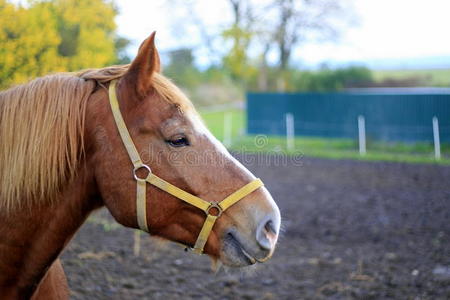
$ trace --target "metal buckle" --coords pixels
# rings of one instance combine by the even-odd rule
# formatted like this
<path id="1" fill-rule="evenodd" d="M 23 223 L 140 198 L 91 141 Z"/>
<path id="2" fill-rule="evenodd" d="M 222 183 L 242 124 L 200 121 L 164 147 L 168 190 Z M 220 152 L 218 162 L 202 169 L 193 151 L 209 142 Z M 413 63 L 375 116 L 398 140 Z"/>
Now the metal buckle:
<path id="1" fill-rule="evenodd" d="M 133 175 L 136 181 L 146 181 L 146 178 L 152 173 L 151 169 L 148 165 L 142 164 L 142 165 L 135 167 L 134 167 L 133 171 Z M 136 172 L 142 168 L 147 169 L 148 173 L 145 178 L 142 178 L 138 177 Z"/>
<path id="2" fill-rule="evenodd" d="M 213 216 L 220 217 L 223 211 L 223 210 L 218 203 L 213 202 L 213 204 L 212 202 L 208 208 L 207 207 L 206 214 L 209 215 L 210 215 L 210 211 L 213 207 L 214 208 L 218 210 L 218 214 L 217 215 L 213 215 Z"/>

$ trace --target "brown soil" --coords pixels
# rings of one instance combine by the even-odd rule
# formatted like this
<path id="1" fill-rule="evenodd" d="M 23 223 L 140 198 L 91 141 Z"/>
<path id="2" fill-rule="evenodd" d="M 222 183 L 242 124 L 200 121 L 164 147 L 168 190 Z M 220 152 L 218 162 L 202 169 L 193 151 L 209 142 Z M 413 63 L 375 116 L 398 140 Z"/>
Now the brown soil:
<path id="1" fill-rule="evenodd" d="M 73 299 L 326 299 L 450 299 L 450 167 L 388 163 L 302 159 L 300 164 L 286 163 L 275 156 L 265 157 L 254 157 L 250 159 L 241 157 L 252 171 L 263 180 L 281 209 L 284 229 L 275 255 L 269 262 L 246 271 L 221 269 L 215 274 L 208 258 L 183 252 L 178 246 L 149 239 L 142 235 L 141 256 L 133 256 L 133 243 L 134 231 L 117 225 L 105 210 L 95 213 L 81 229 L 62 256 L 63 264 L 68 277 Z"/>

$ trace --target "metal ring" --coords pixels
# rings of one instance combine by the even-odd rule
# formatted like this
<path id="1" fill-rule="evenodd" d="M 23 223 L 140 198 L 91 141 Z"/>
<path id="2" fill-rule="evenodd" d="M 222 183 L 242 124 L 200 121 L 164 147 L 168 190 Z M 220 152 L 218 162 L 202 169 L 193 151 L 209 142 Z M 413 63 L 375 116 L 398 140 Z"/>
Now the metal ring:
<path id="1" fill-rule="evenodd" d="M 217 215 L 213 215 L 213 216 L 220 217 L 223 211 L 223 210 L 220 206 L 219 204 L 214 202 L 215 203 L 211 203 L 209 207 L 207 208 L 206 213 L 208 215 L 210 214 L 210 210 L 213 208 L 216 208 L 218 210 L 218 214 Z"/>
<path id="2" fill-rule="evenodd" d="M 142 164 L 142 165 L 135 167 L 134 167 L 133 171 L 133 175 L 135 179 L 135 180 L 140 181 L 146 181 L 146 179 L 148 176 L 148 175 L 152 173 L 151 169 L 148 165 Z M 145 168 L 148 172 L 147 176 L 144 178 L 142 178 L 138 177 L 136 172 L 141 168 Z"/>

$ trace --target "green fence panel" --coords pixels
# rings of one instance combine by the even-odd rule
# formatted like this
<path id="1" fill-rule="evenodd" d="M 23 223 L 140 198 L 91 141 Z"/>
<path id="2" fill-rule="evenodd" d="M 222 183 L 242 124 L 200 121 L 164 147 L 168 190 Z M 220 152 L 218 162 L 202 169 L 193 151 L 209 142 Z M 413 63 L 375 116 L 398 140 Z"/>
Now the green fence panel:
<path id="1" fill-rule="evenodd" d="M 386 141 L 433 141 L 432 119 L 435 115 L 439 119 L 440 138 L 442 142 L 450 142 L 450 94 L 404 94 L 328 93 L 247 93 L 247 132 L 251 134 L 286 135 L 285 114 L 290 113 L 294 114 L 295 134 L 301 136 L 335 137 L 342 138 L 357 138 L 358 131 L 357 124 L 357 119 L 360 114 L 365 117 L 367 138 Z"/>

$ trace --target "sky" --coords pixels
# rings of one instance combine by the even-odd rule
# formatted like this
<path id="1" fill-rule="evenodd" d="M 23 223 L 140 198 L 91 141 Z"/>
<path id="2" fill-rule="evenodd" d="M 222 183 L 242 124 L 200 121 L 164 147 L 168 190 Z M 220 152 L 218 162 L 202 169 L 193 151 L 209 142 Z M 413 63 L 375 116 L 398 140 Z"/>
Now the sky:
<path id="1" fill-rule="evenodd" d="M 342 65 L 354 63 L 361 63 L 373 68 L 383 69 L 390 68 L 450 68 L 450 40 L 448 32 L 450 28 L 450 0 L 353 0 L 355 11 L 358 16 L 359 22 L 346 30 L 339 42 L 331 43 L 306 43 L 295 49 L 292 60 L 308 67 L 314 67 L 326 62 L 332 65 Z M 116 0 L 120 12 L 117 21 L 119 34 L 129 38 L 133 42 L 129 49 L 130 56 L 134 55 L 141 41 L 147 37 L 153 30 L 157 30 L 157 46 L 162 52 L 184 46 L 188 46 L 197 42 L 194 34 L 178 35 L 173 20 L 179 18 L 178 9 L 169 9 L 164 0 Z M 209 29 L 229 21 L 231 17 L 226 1 L 214 0 L 197 0 L 197 9 L 203 13 L 204 22 Z"/>

